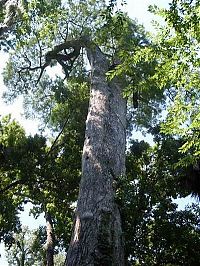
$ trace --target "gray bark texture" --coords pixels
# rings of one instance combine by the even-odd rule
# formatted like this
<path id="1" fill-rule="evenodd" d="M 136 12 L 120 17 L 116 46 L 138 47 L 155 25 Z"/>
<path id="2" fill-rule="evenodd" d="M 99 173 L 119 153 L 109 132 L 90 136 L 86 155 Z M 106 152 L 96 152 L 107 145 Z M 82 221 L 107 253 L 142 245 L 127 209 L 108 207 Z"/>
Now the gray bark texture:
<path id="1" fill-rule="evenodd" d="M 46 247 L 46 266 L 54 266 L 54 240 L 53 225 L 52 221 L 51 216 L 48 212 L 45 213 L 46 225 L 46 232 L 47 236 Z"/>
<path id="2" fill-rule="evenodd" d="M 125 146 L 126 140 L 125 136 L 126 128 L 126 102 L 122 95 L 122 85 L 118 79 L 111 82 L 107 81 L 106 76 L 109 66 L 108 61 L 105 56 L 96 45 L 87 49 L 87 54 L 91 67 L 91 83 L 90 102 L 86 124 L 85 140 L 82 158 L 82 176 L 81 180 L 75 220 L 72 237 L 65 264 L 67 266 L 99 265 L 100 266 L 123 266 L 124 262 L 123 239 L 119 209 L 115 200 L 115 187 L 119 177 L 125 175 Z"/>

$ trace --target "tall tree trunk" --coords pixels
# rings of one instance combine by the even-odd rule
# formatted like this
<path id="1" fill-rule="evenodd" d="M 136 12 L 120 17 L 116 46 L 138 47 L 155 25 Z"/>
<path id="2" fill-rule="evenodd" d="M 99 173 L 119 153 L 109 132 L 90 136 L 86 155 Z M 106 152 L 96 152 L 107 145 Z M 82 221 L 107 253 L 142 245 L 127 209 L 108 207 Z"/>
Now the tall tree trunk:
<path id="1" fill-rule="evenodd" d="M 46 243 L 46 265 L 49 266 L 54 266 L 54 240 L 53 225 L 50 213 L 48 212 L 45 213 L 46 225 L 47 240 Z"/>
<path id="2" fill-rule="evenodd" d="M 20 266 L 24 266 L 25 264 L 25 260 L 26 256 L 25 255 L 25 251 L 23 249 L 21 256 L 21 262 Z"/>
<path id="3" fill-rule="evenodd" d="M 105 56 L 97 46 L 87 50 L 88 58 L 92 68 L 91 81 L 90 104 L 86 124 L 86 129 L 82 160 L 82 176 L 74 226 L 72 237 L 66 260 L 65 265 L 70 266 L 92 265 L 111 266 L 124 266 L 124 261 L 123 240 L 119 210 L 115 200 L 115 189 L 116 183 L 119 177 L 125 174 L 125 151 L 126 111 L 126 103 L 122 96 L 122 87 L 118 79 L 110 83 L 106 79 L 106 75 L 109 65 Z"/>

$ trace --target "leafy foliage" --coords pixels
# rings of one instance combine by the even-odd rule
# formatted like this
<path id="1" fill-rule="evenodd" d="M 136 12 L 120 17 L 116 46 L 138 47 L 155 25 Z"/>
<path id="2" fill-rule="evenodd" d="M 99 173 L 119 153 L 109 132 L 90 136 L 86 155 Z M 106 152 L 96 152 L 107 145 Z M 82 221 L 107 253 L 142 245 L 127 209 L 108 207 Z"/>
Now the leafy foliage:
<path id="1" fill-rule="evenodd" d="M 22 93 L 27 116 L 39 116 L 42 122 L 49 127 L 54 137 L 49 142 L 52 146 L 47 145 L 47 139 L 41 135 L 27 136 L 19 124 L 8 116 L 2 120 L 0 126 L 0 187 L 1 191 L 0 212 L 0 238 L 7 243 L 13 243 L 13 232 L 19 231 L 20 226 L 18 212 L 23 209 L 23 204 L 30 200 L 35 205 L 32 211 L 36 217 L 39 213 L 48 211 L 53 218 L 54 228 L 57 239 L 57 246 L 68 246 L 72 224 L 73 205 L 76 200 L 81 172 L 81 155 L 84 138 L 85 122 L 88 105 L 90 71 L 88 67 L 84 50 L 82 49 L 69 73 L 68 79 L 63 81 L 61 71 L 57 68 L 55 59 L 51 61 L 47 69 L 43 68 L 48 54 L 55 46 L 70 39 L 88 36 L 107 54 L 110 61 L 110 70 L 107 74 L 108 81 L 120 77 L 124 84 L 124 95 L 128 101 L 128 109 L 129 133 L 135 125 L 145 127 L 155 135 L 155 148 L 144 142 L 132 141 L 127 156 L 127 176 L 121 178 L 117 188 L 117 200 L 120 204 L 124 225 L 126 245 L 126 259 L 134 265 L 195 265 L 199 263 L 199 253 L 196 247 L 200 245 L 199 228 L 199 206 L 193 205 L 180 212 L 171 199 L 190 194 L 192 190 L 199 192 L 199 181 L 192 185 L 188 183 L 188 175 L 193 180 L 191 164 L 199 163 L 199 61 L 199 1 L 173 0 L 168 10 L 150 7 L 151 11 L 165 18 L 165 26 L 159 26 L 158 33 L 154 39 L 147 34 L 142 27 L 119 10 L 114 11 L 118 1 L 110 1 L 107 7 L 104 1 L 89 0 L 85 1 L 38 1 L 23 1 L 23 12 L 20 20 L 16 20 L 13 26 L 10 58 L 4 73 L 5 82 L 8 88 L 7 99 L 12 100 Z M 154 127 L 167 104 L 166 122 L 162 124 L 162 133 Z M 57 71 L 59 75 L 52 75 L 52 71 Z M 170 135 L 164 137 L 163 132 Z M 197 180 L 200 175 L 197 170 Z M 184 181 L 188 186 L 183 186 Z"/>
<path id="2" fill-rule="evenodd" d="M 36 265 L 44 265 L 45 259 L 45 253 L 43 247 L 45 239 L 40 236 L 41 230 L 41 228 L 37 230 L 30 231 L 27 227 L 22 227 L 22 228 L 21 232 L 15 233 L 14 236 L 14 242 L 12 246 L 6 250 L 7 254 L 8 264 L 11 265 L 23 265 L 27 266 Z"/>
<path id="3" fill-rule="evenodd" d="M 81 149 L 83 140 L 79 140 L 80 137 L 77 133 L 72 139 L 73 129 L 73 123 L 71 129 L 60 139 L 62 146 L 59 142 L 48 148 L 46 145 L 46 139 L 38 135 L 26 137 L 25 135 L 20 139 L 19 134 L 24 132 L 15 121 L 11 122 L 10 118 L 5 118 L 6 122 L 2 123 L 2 133 L 1 137 L 2 141 L 1 156 L 1 193 L 2 199 L 1 206 L 1 222 L 2 226 L 1 237 L 5 239 L 7 232 L 10 235 L 17 225 L 18 217 L 18 209 L 21 210 L 24 203 L 30 201 L 36 205 L 32 211 L 36 216 L 42 212 L 50 212 L 56 225 L 55 229 L 57 236 L 60 241 L 69 241 L 69 234 L 72 223 L 71 220 L 73 208 L 71 205 L 76 199 L 80 173 Z M 10 217 L 7 224 L 6 216 Z M 71 141 L 67 141 L 70 136 Z M 79 124 L 77 120 L 75 125 Z M 62 144 L 66 141 L 65 145 Z"/>
<path id="4" fill-rule="evenodd" d="M 182 152 L 188 154 L 187 159 L 182 163 L 185 164 L 188 160 L 188 164 L 197 162 L 199 155 L 199 138 L 198 134 L 199 120 L 199 55 L 199 1 L 178 1 L 174 0 L 170 5 L 169 10 L 160 10 L 155 7 L 150 10 L 160 15 L 165 18 L 166 23 L 161 29 L 155 42 L 159 63 L 156 70 L 156 75 L 154 76 L 155 82 L 158 81 L 160 85 L 170 84 L 170 88 L 166 93 L 169 98 L 168 111 L 166 121 L 163 125 L 163 132 L 180 136 L 184 139 L 184 144 L 181 149 Z"/>
<path id="5" fill-rule="evenodd" d="M 121 181 L 118 191 L 118 199 L 120 203 L 122 213 L 123 227 L 125 231 L 126 255 L 128 261 L 133 265 L 198 265 L 199 261 L 199 252 L 193 248 L 193 244 L 198 246 L 200 240 L 199 219 L 200 210 L 197 204 L 189 206 L 184 210 L 177 210 L 177 205 L 172 202 L 172 197 L 175 198 L 186 195 L 186 191 L 180 186 L 173 187 L 182 177 L 183 173 L 173 166 L 179 160 L 176 146 L 171 145 L 176 144 L 176 140 L 161 138 L 155 148 L 151 148 L 148 143 L 133 141 L 127 156 L 127 177 Z M 173 148 L 175 152 L 172 152 Z"/>

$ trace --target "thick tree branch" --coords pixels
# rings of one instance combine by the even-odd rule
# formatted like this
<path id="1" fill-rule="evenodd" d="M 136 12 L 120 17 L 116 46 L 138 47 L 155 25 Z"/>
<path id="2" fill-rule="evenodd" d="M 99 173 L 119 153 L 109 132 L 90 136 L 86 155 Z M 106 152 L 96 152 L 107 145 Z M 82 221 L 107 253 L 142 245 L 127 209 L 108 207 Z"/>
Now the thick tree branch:
<path id="1" fill-rule="evenodd" d="M 48 64 L 49 65 L 52 60 L 56 60 L 62 67 L 65 73 L 66 77 L 68 77 L 71 70 L 75 61 L 80 54 L 80 50 L 83 45 L 83 41 L 80 39 L 78 40 L 73 40 L 67 41 L 61 44 L 54 47 L 51 51 L 47 52 L 46 56 L 45 57 L 46 64 Z M 42 72 L 41 72 L 40 76 L 38 80 L 41 78 Z"/>
<path id="2" fill-rule="evenodd" d="M 58 62 L 61 65 L 66 77 L 68 77 L 70 73 L 71 72 L 75 61 L 78 57 L 80 54 L 81 48 L 84 47 L 88 46 L 90 42 L 87 38 L 79 38 L 81 39 L 69 40 L 68 40 L 58 45 L 54 46 L 54 48 L 50 51 L 46 53 L 45 58 L 45 62 L 46 63 L 42 64 L 41 56 L 42 58 L 41 52 L 41 48 L 39 44 L 40 50 L 40 65 L 38 66 L 33 67 L 32 68 L 30 60 L 25 59 L 28 61 L 29 65 L 21 68 L 18 72 L 19 76 L 23 71 L 29 70 L 27 71 L 34 71 L 39 69 L 41 70 L 39 76 L 37 80 L 37 84 L 38 84 L 42 76 L 44 71 L 51 63 L 54 60 Z"/>

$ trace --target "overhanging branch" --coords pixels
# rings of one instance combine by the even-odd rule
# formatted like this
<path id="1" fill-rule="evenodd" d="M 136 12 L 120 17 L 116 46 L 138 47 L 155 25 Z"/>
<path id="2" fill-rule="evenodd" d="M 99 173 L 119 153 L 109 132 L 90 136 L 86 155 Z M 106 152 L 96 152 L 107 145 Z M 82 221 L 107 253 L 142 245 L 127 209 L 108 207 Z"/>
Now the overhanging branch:
<path id="1" fill-rule="evenodd" d="M 66 77 L 68 77 L 71 70 L 75 61 L 78 57 L 80 54 L 81 47 L 83 46 L 83 40 L 81 39 L 77 39 L 79 40 L 70 40 L 66 41 L 63 43 L 54 47 L 51 51 L 47 52 L 45 58 L 45 64 L 48 65 L 50 64 L 52 60 L 56 60 L 62 67 L 65 73 Z M 42 70 L 39 78 L 40 80 L 42 73 Z"/>
<path id="2" fill-rule="evenodd" d="M 19 74 L 24 71 L 34 71 L 40 69 L 40 73 L 38 78 L 37 80 L 37 84 L 38 84 L 42 76 L 45 69 L 51 64 L 53 60 L 57 61 L 61 66 L 64 72 L 66 77 L 68 77 L 70 73 L 71 72 L 75 61 L 78 57 L 80 54 L 81 48 L 87 46 L 85 45 L 89 42 L 86 38 L 79 38 L 81 39 L 69 40 L 68 40 L 58 45 L 54 46 L 54 47 L 51 51 L 47 52 L 45 56 L 45 60 L 44 64 L 41 63 L 42 61 L 40 56 L 40 65 L 38 66 L 32 67 L 30 61 L 28 60 L 29 61 L 29 65 L 21 68 L 18 72 Z M 40 50 L 41 52 L 41 48 L 40 46 Z"/>

